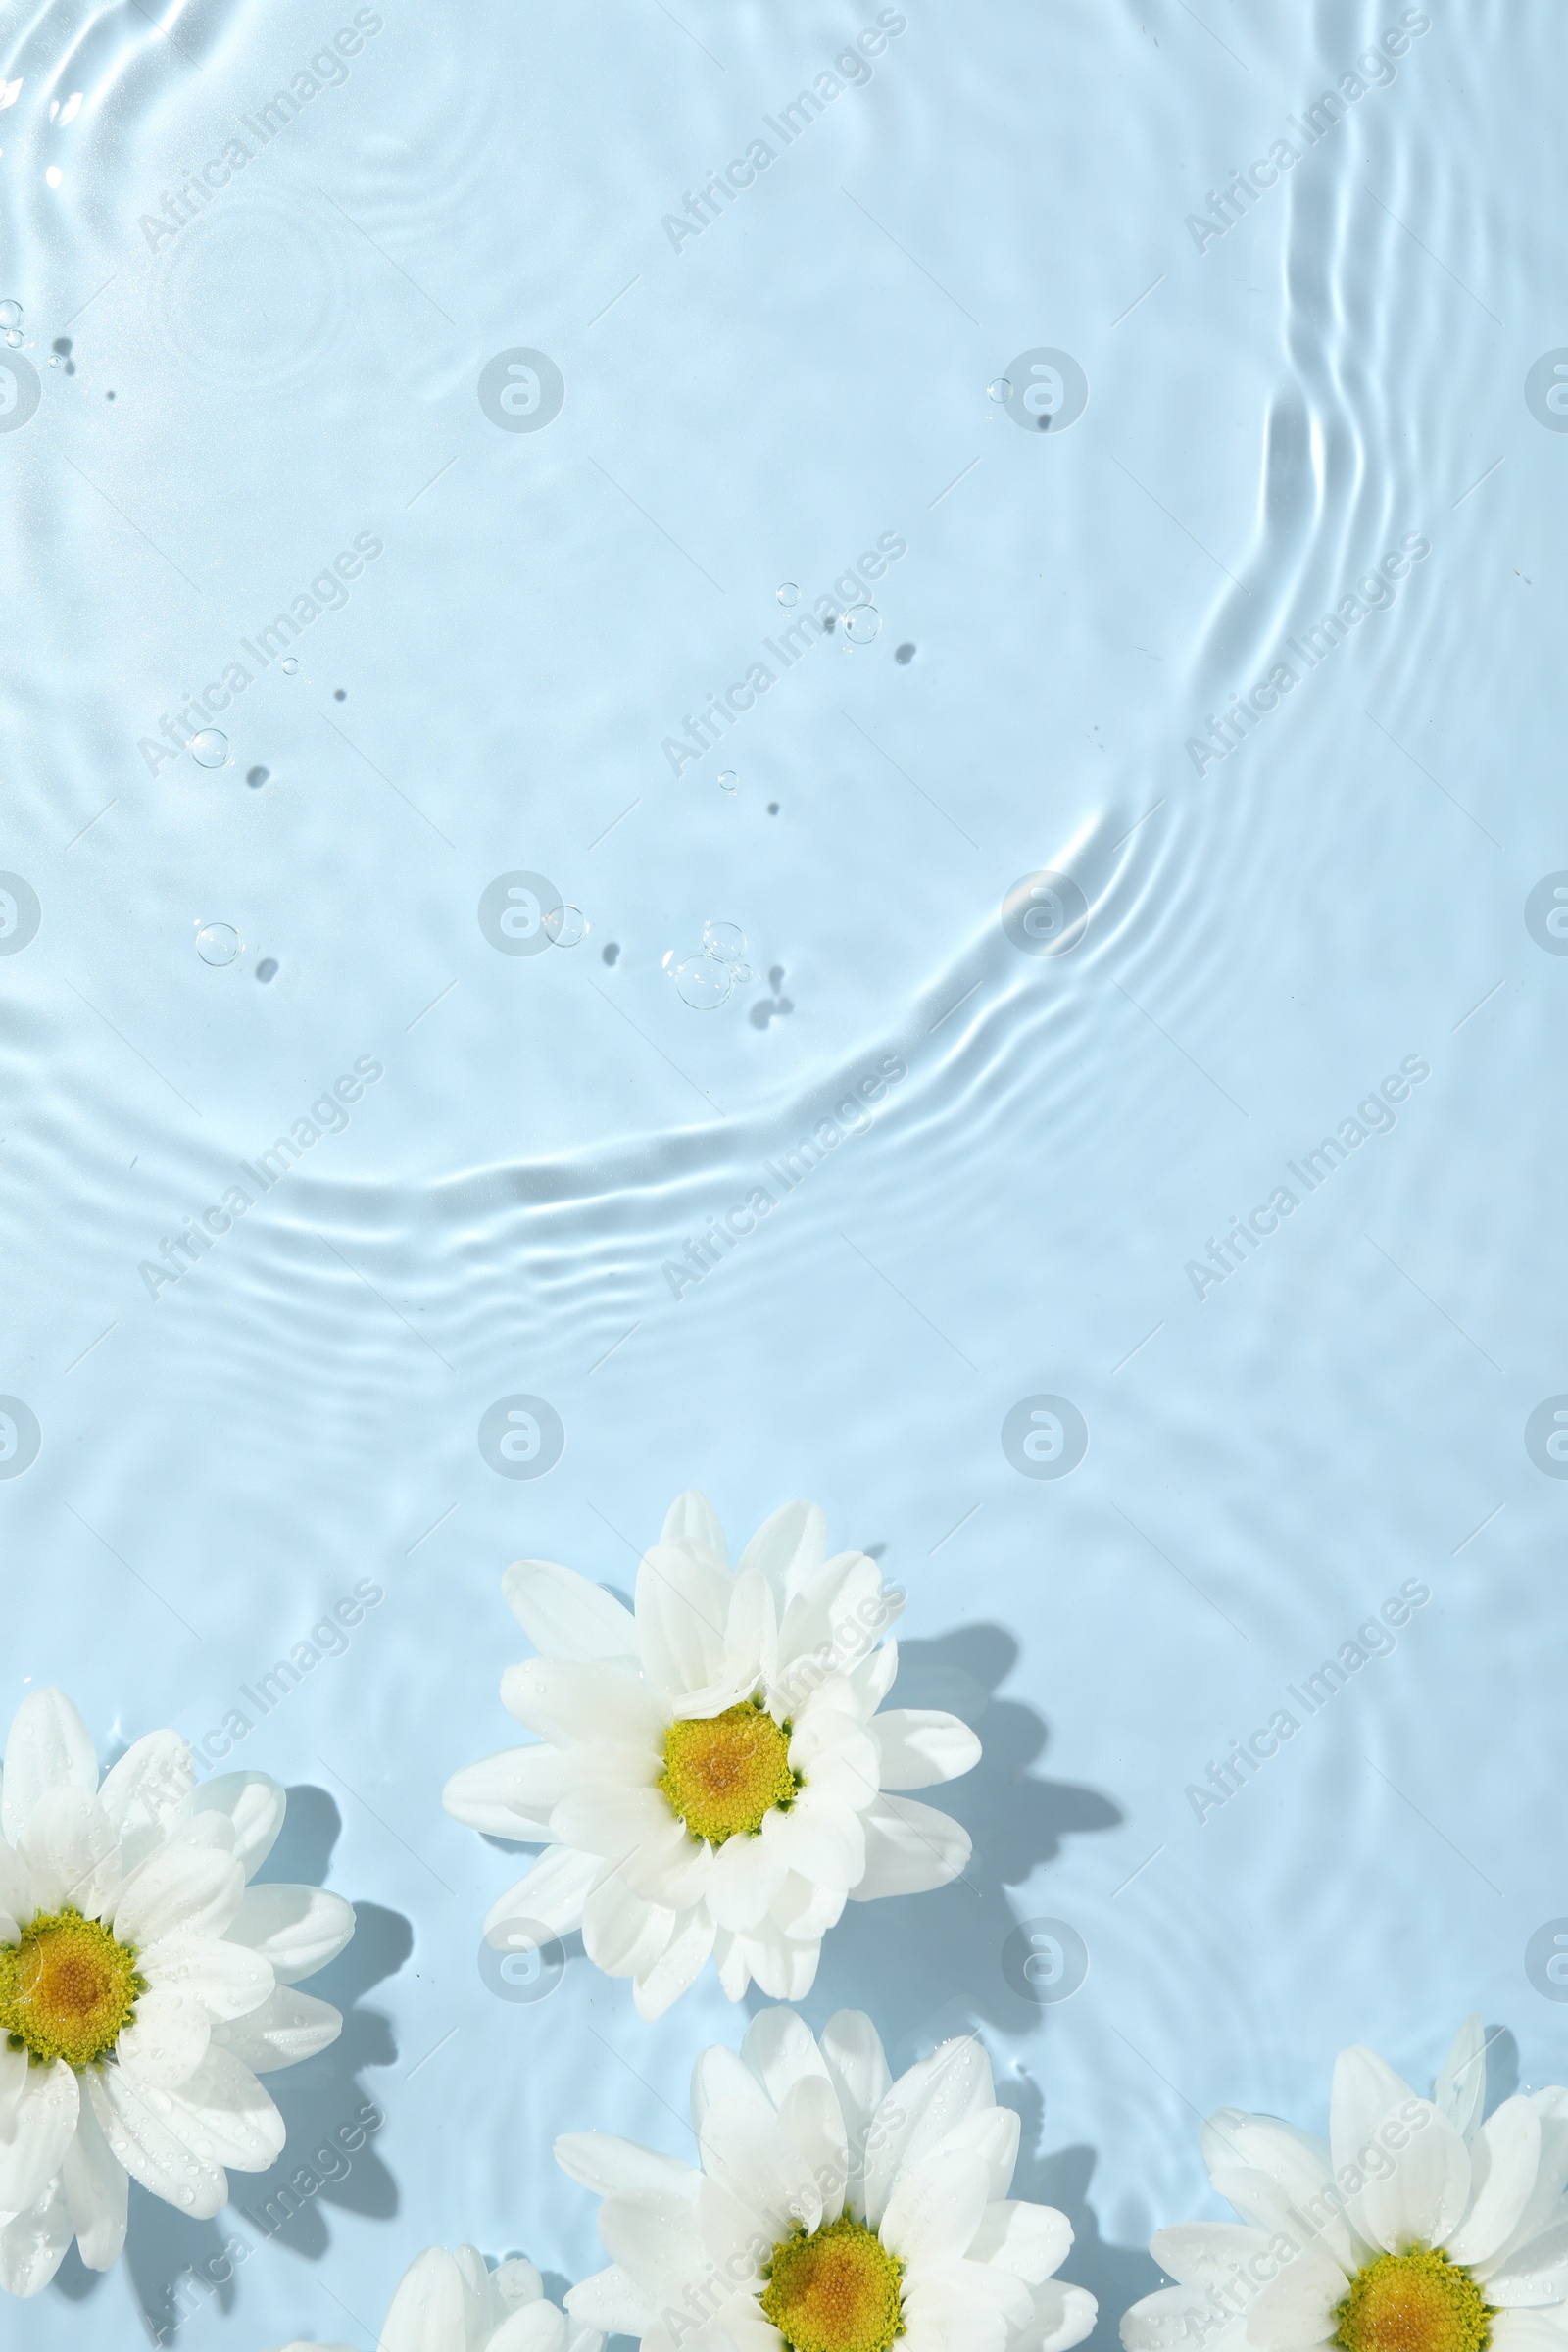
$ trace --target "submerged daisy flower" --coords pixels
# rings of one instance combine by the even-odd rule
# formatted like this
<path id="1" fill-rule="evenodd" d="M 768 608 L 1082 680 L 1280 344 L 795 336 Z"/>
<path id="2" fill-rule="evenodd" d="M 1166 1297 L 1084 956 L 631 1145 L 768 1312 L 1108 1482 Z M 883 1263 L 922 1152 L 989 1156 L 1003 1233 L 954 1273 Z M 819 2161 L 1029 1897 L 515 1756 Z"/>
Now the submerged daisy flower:
<path id="1" fill-rule="evenodd" d="M 847 2010 L 831 2019 L 818 2043 L 792 2009 L 770 2008 L 754 2019 L 738 2056 L 719 2045 L 698 2059 L 691 2093 L 701 2169 L 602 2132 L 571 2133 L 557 2141 L 556 2156 L 569 2176 L 604 2197 L 598 2228 L 612 2264 L 566 2294 L 567 2311 L 594 2326 L 638 2336 L 654 2352 L 888 2352 L 899 2341 L 906 2352 L 1064 2352 L 1092 2331 L 1096 2298 L 1053 2277 L 1073 2239 L 1066 2217 L 1050 2207 L 1008 2198 L 1019 2140 L 1018 2115 L 996 2104 L 988 2059 L 976 2038 L 947 2041 L 894 2082 L 870 2019 Z"/>
<path id="2" fill-rule="evenodd" d="M 638 2012 L 654 2019 L 689 1987 L 711 1953 L 727 1995 L 737 2001 L 753 1980 L 770 1996 L 800 1998 L 813 1984 L 822 1939 L 847 1901 L 937 1888 L 963 1871 L 971 1840 L 949 1816 L 900 1794 L 965 1773 L 979 1759 L 979 1740 L 954 1715 L 879 1708 L 897 1670 L 897 1644 L 879 1640 L 903 1604 L 866 1554 L 826 1555 L 824 1515 L 813 1505 L 787 1503 L 761 1526 L 731 1572 L 719 1519 L 706 1497 L 692 1490 L 677 1500 L 637 1573 L 634 1615 L 601 1586 L 548 1561 L 514 1562 L 503 1584 L 509 1603 L 541 1654 L 506 1671 L 503 1703 L 541 1743 L 500 1753 L 456 1774 L 445 1788 L 446 1810 L 475 1830 L 553 1848 L 490 1909 L 484 1933 L 497 1949 L 524 1949 L 580 1928 L 588 1957 L 609 1975 L 632 1977 Z"/>
<path id="3" fill-rule="evenodd" d="M 491 2273 L 475 2247 L 466 2244 L 452 2251 L 432 2246 L 416 2257 L 395 2291 L 379 2340 L 378 2352 L 603 2352 L 603 2333 L 566 2318 L 559 2306 L 545 2298 L 540 2273 L 527 2259 L 511 2258 Z M 315 2345 L 296 2340 L 282 2352 L 353 2352 L 343 2344 Z"/>
<path id="4" fill-rule="evenodd" d="M 1214 2186 L 1243 2218 L 1242 2224 L 1189 2224 L 1157 2231 L 1151 2252 L 1178 2283 L 1135 2303 L 1121 2323 L 1127 2352 L 1174 2352 L 1181 2345 L 1215 2352 L 1566 2352 L 1568 2333 L 1568 2092 L 1556 2086 L 1503 2100 L 1484 2122 L 1485 2047 L 1479 2016 L 1463 2024 L 1427 2101 L 1364 2046 L 1343 2051 L 1334 2071 L 1328 2143 L 1273 2118 L 1221 2109 L 1203 2127 L 1202 2150 Z"/>
<path id="5" fill-rule="evenodd" d="M 282 2152 L 285 2127 L 256 2075 L 287 2066 L 328 2045 L 342 2027 L 337 2010 L 291 1987 L 344 1948 L 355 1917 L 342 1898 L 311 1886 L 246 1885 L 270 1848 L 284 1819 L 285 1792 L 265 1775 L 235 1772 L 198 1786 L 189 1747 L 172 1731 L 139 1739 L 101 1782 L 90 1734 L 65 1692 L 48 1688 L 28 1695 L 12 1721 L 0 1783 L 0 2288 L 23 2297 L 39 2292 L 54 2276 L 74 2235 L 89 2269 L 111 2268 L 125 2241 L 129 2178 L 193 2217 L 212 2217 L 229 2196 L 224 2167 L 261 2172 Z"/>

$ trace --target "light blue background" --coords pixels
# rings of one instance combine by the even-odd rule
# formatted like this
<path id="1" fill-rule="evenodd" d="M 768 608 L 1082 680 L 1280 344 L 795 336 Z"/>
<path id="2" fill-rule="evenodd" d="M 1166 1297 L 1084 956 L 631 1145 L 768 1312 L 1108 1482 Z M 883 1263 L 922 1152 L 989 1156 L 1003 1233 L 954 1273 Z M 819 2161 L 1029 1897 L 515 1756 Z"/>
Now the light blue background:
<path id="1" fill-rule="evenodd" d="M 1563 2075 L 1565 2015 L 1525 1975 L 1527 1939 L 1568 1907 L 1562 1853 L 1562 1486 L 1525 1455 L 1526 1415 L 1567 1385 L 1560 1150 L 1567 966 L 1525 932 L 1526 894 L 1568 860 L 1556 704 L 1567 444 L 1526 410 L 1526 369 L 1564 342 L 1560 11 L 1434 0 L 1432 28 L 1246 220 L 1200 254 L 1183 220 L 1399 15 L 1337 3 L 1265 26 L 1233 0 L 906 11 L 907 30 L 702 235 L 675 252 L 661 220 L 837 55 L 872 12 L 691 1 L 403 9 L 180 235 L 150 248 L 138 221 L 353 15 L 350 7 L 194 5 L 161 15 L 55 0 L 5 37 L 0 252 L 43 402 L 0 450 L 7 535 L 0 861 L 38 893 L 39 935 L 0 966 L 1 1385 L 38 1415 L 41 1454 L 0 1496 L 7 1691 L 64 1683 L 110 1752 L 165 1722 L 198 1739 L 362 1577 L 386 1597 L 238 1751 L 297 1788 L 291 1858 L 362 1906 L 339 2048 L 274 2083 L 292 2132 L 283 2168 L 234 2186 L 249 2210 L 368 2098 L 386 2129 L 179 2338 L 241 2352 L 303 2332 L 369 2345 L 404 2263 L 428 2241 L 528 2250 L 560 2281 L 598 2266 L 591 2201 L 551 2165 L 558 2130 L 600 2125 L 680 2150 L 693 2055 L 743 2027 L 710 1980 L 654 2028 L 575 1952 L 548 2001 L 502 2002 L 479 1976 L 479 1919 L 516 1864 L 441 1814 L 445 1776 L 510 1739 L 496 1684 L 522 1644 L 498 1589 L 511 1557 L 551 1555 L 624 1589 L 675 1492 L 702 1484 L 738 1544 L 780 1499 L 809 1494 L 909 1592 L 901 1692 L 968 1713 L 987 1756 L 950 1797 L 977 1837 L 968 1885 L 849 1914 L 807 2008 L 867 2007 L 899 2061 L 975 2022 L 1026 2125 L 1019 2188 L 1064 2204 L 1106 2321 L 1153 2280 L 1148 2231 L 1210 2205 L 1196 2121 L 1222 2100 L 1323 2124 L 1333 2053 L 1366 2038 L 1426 2087 L 1463 2011 L 1481 2007 L 1528 2084 Z M 126 2342 L 222 2234 L 135 2198 L 127 2262 L 0 2313 L 0 2337 L 31 2349 Z M 871 646 L 825 638 L 678 781 L 660 745 L 746 665 L 881 533 L 901 537 Z M 230 765 L 145 764 L 137 744 L 362 532 L 385 551 L 226 714 Z M 1433 552 L 1233 756 L 1199 777 L 1183 743 L 1406 532 Z M 678 1301 L 660 1268 L 885 1055 L 906 1065 L 874 1118 Z M 136 1269 L 362 1055 L 386 1074 L 243 1223 L 155 1301 Z M 1232 1801 L 1200 1823 L 1184 1790 L 1410 1578 L 1431 1601 Z M 1236 1275 L 1199 1300 L 1183 1269 L 1408 1055 L 1432 1075 Z M 543 872 L 591 926 L 573 949 L 501 956 L 475 920 L 484 886 L 511 868 Z M 1019 955 L 998 921 L 1009 885 L 1042 866 L 1072 874 L 1092 906 L 1086 941 L 1056 960 Z M 1020 431 L 986 388 L 1039 345 L 1079 360 L 1090 405 L 1060 439 Z M 537 1484 L 497 1478 L 475 1446 L 484 1409 L 516 1391 L 555 1404 L 566 1451 Z M 1086 1416 L 1088 1458 L 1061 1482 L 1017 1476 L 998 1435 L 1014 1402 L 1049 1391 Z M 486 360 L 522 345 L 556 360 L 567 396 L 546 431 L 498 432 L 474 395 Z M 1028 2004 L 1002 1975 L 1011 1928 L 1051 1917 L 1078 1930 L 1091 1969 L 1069 2003 Z M 740 923 L 755 976 L 715 1011 L 683 1004 L 661 961 L 698 954 L 707 920 Z M 225 969 L 193 945 L 215 920 L 244 942 Z"/>

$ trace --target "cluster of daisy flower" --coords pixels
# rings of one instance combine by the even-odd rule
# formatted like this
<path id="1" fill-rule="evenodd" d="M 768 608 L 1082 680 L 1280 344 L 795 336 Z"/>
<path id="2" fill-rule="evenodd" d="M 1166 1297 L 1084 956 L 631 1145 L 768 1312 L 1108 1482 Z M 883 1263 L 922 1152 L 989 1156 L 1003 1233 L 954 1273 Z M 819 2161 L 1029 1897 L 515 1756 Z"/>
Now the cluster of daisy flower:
<path id="1" fill-rule="evenodd" d="M 545 1849 L 485 1919 L 492 1946 L 523 1952 L 579 1930 L 590 1963 L 630 1983 L 639 2014 L 658 2019 L 712 1965 L 732 2001 L 754 1984 L 781 2005 L 805 1996 L 845 1902 L 936 1888 L 963 1872 L 970 1840 L 953 1819 L 907 1794 L 969 1771 L 980 1743 L 954 1715 L 883 1706 L 897 1672 L 897 1595 L 866 1554 L 828 1554 L 821 1511 L 790 1503 L 767 1520 L 732 1566 L 713 1506 L 695 1491 L 679 1497 L 640 1567 L 631 1610 L 599 1585 L 549 1561 L 515 1562 L 503 1589 L 536 1654 L 505 1672 L 503 1701 L 534 1739 L 456 1773 L 444 1792 L 448 1812 L 479 1831 Z M 696 2165 L 595 2131 L 565 2134 L 555 2146 L 563 2170 L 597 2196 L 609 2266 L 553 2302 L 526 2259 L 489 2268 L 473 2246 L 420 2252 L 393 2295 L 379 2352 L 602 2352 L 607 2334 L 629 2333 L 649 2352 L 1070 2352 L 1096 2326 L 1096 2298 L 1055 2277 L 1073 2239 L 1062 2213 L 1009 2195 L 1020 2136 L 976 2037 L 948 2040 L 894 2081 L 871 2019 L 844 2010 L 815 2037 L 790 2006 L 757 2013 L 739 2048 L 707 2048 L 692 2079 Z M 0 2288 L 26 2297 L 49 2283 L 74 2238 L 87 2267 L 107 2270 L 124 2245 L 129 2179 L 195 2218 L 214 2215 L 228 2198 L 227 2169 L 264 2171 L 283 2150 L 284 2124 L 258 2078 L 324 2049 L 341 2029 L 337 2011 L 296 1987 L 343 1949 L 355 1928 L 351 1907 L 320 1888 L 252 1882 L 283 1826 L 284 1791 L 259 1772 L 199 1781 L 188 1746 L 172 1732 L 142 1738 L 101 1778 L 92 1739 L 69 1698 L 53 1690 L 31 1693 L 13 1720 L 0 1778 Z M 1486 2115 L 1483 2031 L 1467 2020 L 1427 2100 L 1362 2047 L 1338 2060 L 1326 2142 L 1276 2119 L 1221 2109 L 1201 2141 L 1214 2188 L 1242 2218 L 1159 2230 L 1151 2249 L 1174 2283 L 1133 2305 L 1121 2324 L 1127 2352 L 1568 2352 L 1568 2090 L 1511 2097 Z"/>

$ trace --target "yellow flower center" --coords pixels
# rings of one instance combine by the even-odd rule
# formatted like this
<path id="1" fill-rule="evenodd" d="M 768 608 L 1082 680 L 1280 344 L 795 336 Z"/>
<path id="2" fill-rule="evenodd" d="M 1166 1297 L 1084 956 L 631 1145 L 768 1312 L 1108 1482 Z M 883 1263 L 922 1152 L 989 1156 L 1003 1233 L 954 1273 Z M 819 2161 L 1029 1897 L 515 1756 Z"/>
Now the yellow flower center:
<path id="1" fill-rule="evenodd" d="M 671 1725 L 664 1742 L 664 1770 L 657 1785 L 695 1837 L 718 1845 L 734 1835 L 757 1833 L 769 1809 L 789 1807 L 803 1781 L 789 1765 L 790 1723 L 776 1724 L 759 1697 L 730 1708 L 712 1718 L 680 1720 Z"/>
<path id="2" fill-rule="evenodd" d="M 901 2308 L 902 2263 L 885 2249 L 872 2231 L 847 2214 L 808 2235 L 802 2228 L 776 2246 L 763 2274 L 768 2282 L 759 2301 L 793 2352 L 886 2352 L 905 2330 Z"/>
<path id="3" fill-rule="evenodd" d="M 77 2072 L 104 2057 L 133 2016 L 136 1997 L 147 1989 L 132 1948 L 119 1942 L 106 1927 L 70 1907 L 57 1914 L 37 1916 L 23 1929 L 19 1943 L 0 1948 L 0 2027 L 13 2050 L 24 2049 L 34 2062 L 45 2063 L 63 2058 Z"/>
<path id="4" fill-rule="evenodd" d="M 1380 2255 L 1356 2273 L 1346 2299 L 1337 2307 L 1334 2342 L 1346 2352 L 1486 2352 L 1491 2340 L 1491 2310 L 1469 2272 L 1437 2249 Z"/>

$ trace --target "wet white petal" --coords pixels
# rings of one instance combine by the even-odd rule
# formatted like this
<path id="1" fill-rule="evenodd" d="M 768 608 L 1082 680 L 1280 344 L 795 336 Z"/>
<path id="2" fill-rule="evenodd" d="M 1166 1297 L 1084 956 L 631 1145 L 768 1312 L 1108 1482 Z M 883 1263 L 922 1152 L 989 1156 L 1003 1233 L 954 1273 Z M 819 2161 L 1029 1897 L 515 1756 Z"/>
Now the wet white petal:
<path id="1" fill-rule="evenodd" d="M 601 1586 L 567 1568 L 549 1561 L 526 1559 L 512 1563 L 503 1580 L 503 1593 L 514 1616 L 542 1655 L 577 1661 L 635 1660 L 637 1653 L 636 1624 L 629 1610 Z"/>
<path id="2" fill-rule="evenodd" d="M 354 1910 L 343 1898 L 325 1889 L 307 1886 L 266 1885 L 246 1887 L 230 1928 L 232 1939 L 257 1951 L 270 1962 L 279 1983 L 290 1984 L 313 1975 L 338 1954 L 352 1938 L 355 1923 Z"/>
<path id="3" fill-rule="evenodd" d="M 128 2175 L 110 2150 L 90 2097 L 81 2100 L 76 2130 L 62 2165 L 61 2181 L 81 2258 L 87 2269 L 107 2270 L 117 2261 L 124 2243 L 128 2209 Z"/>
<path id="4" fill-rule="evenodd" d="M 211 1812 L 223 1816 L 233 1825 L 234 1851 L 248 1881 L 270 1854 L 284 1823 L 287 1799 L 285 1789 L 270 1776 L 258 1772 L 240 1771 L 215 1777 L 202 1785 L 191 1801 L 192 1818 Z"/>
<path id="5" fill-rule="evenodd" d="M 43 1792 L 20 1835 L 18 1850 L 29 1873 L 33 1894 L 41 1911 L 52 1914 L 71 1906 L 91 1919 L 112 1915 L 123 1874 L 116 1831 L 96 1794 L 80 1788 L 60 1784 Z"/>
<path id="6" fill-rule="evenodd" d="M 72 2227 L 69 2204 L 62 2182 L 57 2179 L 29 2208 L 0 2223 L 0 2289 L 20 2299 L 36 2295 L 51 2281 L 71 2242 Z"/>
<path id="7" fill-rule="evenodd" d="M 565 1759 L 564 1753 L 546 1742 L 503 1751 L 461 1769 L 448 1780 L 441 1798 L 446 1811 L 463 1824 L 489 1835 L 524 1842 L 541 1842 L 549 1837 L 550 1813 L 564 1790 Z"/>
<path id="8" fill-rule="evenodd" d="M 64 1784 L 93 1792 L 98 1785 L 97 1757 L 90 1735 L 75 1707 L 63 1690 L 50 1687 L 28 1693 L 13 1716 L 5 1750 L 4 1773 L 0 1783 L 0 1832 L 14 1846 L 37 1802 L 47 1788 Z"/>
<path id="9" fill-rule="evenodd" d="M 879 1754 L 881 1787 L 895 1790 L 910 1790 L 948 1781 L 970 1771 L 980 1759 L 981 1745 L 976 1734 L 956 1716 L 939 1711 L 889 1709 L 874 1718 L 873 1730 Z"/>
<path id="10" fill-rule="evenodd" d="M 153 2084 L 172 2089 L 183 2083 L 193 2075 L 208 2051 L 212 2024 L 200 2004 L 174 1991 L 152 1988 L 137 1998 L 133 2021 L 118 2035 L 114 2058 L 138 2088 Z"/>
<path id="11" fill-rule="evenodd" d="M 139 1967 L 151 1986 L 182 1993 L 199 2002 L 213 2020 L 233 2020 L 259 2008 L 273 1991 L 274 1972 L 269 1961 L 245 1945 L 226 1939 L 175 1932 L 141 1949 Z"/>
<path id="12" fill-rule="evenodd" d="M 950 1817 L 911 1798 L 884 1794 L 859 1817 L 865 1841 L 865 1874 L 850 1891 L 852 1900 L 868 1900 L 890 1895 L 925 1891 L 947 1884 L 963 1872 L 972 1850 L 969 1833 Z"/>
<path id="13" fill-rule="evenodd" d="M 257 2075 L 277 2071 L 300 2062 L 331 2044 L 342 2031 L 342 2016 L 335 2007 L 289 1985 L 278 1984 L 260 2008 L 238 2019 L 215 2027 L 213 2039 Z"/>
<path id="14" fill-rule="evenodd" d="M 1470 2208 L 1446 2247 L 1452 2261 L 1471 2266 L 1495 2255 L 1509 2241 L 1537 2181 L 1542 2152 L 1541 2118 L 1528 2097 L 1516 2095 L 1504 2101 L 1484 2124 L 1470 2143 L 1472 2176 Z"/>
<path id="15" fill-rule="evenodd" d="M 0 2214 L 15 2214 L 31 2207 L 59 2169 L 75 2129 L 79 2104 L 77 2080 L 64 2060 L 33 2065 L 24 2051 L 11 2049 L 0 2035 Z"/>
<path id="16" fill-rule="evenodd" d="M 245 1890 L 243 1872 L 232 1851 L 180 1832 L 152 1853 L 127 1877 L 115 1904 L 111 1923 L 120 1938 L 140 1946 L 179 1931 L 200 1934 L 221 1934 L 235 1919 Z"/>

